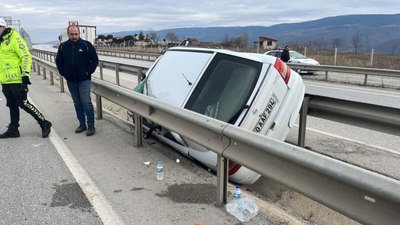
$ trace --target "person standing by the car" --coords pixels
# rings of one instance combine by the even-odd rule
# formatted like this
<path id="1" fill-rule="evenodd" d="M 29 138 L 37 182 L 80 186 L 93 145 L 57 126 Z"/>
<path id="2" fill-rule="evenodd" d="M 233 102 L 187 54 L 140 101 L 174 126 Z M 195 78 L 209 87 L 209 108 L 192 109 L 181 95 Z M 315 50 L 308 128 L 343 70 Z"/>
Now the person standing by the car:
<path id="1" fill-rule="evenodd" d="M 290 60 L 289 47 L 286 45 L 283 50 L 281 54 L 281 55 L 280 59 L 285 62 L 288 62 Z"/>
<path id="2" fill-rule="evenodd" d="M 40 125 L 42 132 L 42 137 L 45 138 L 50 134 L 52 125 L 51 122 L 47 121 L 41 112 L 27 100 L 28 85 L 31 84 L 29 77 L 29 74 L 31 69 L 32 59 L 26 43 L 24 40 L 16 30 L 8 27 L 4 19 L 0 17 L 0 82 L 2 86 L 2 91 L 6 98 L 7 103 L 6 104 L 9 108 L 11 121 L 6 132 L 0 134 L 0 139 L 7 138 L 16 138 L 21 136 L 18 129 L 20 118 L 20 108 L 24 110 L 32 116 Z"/>
<path id="3" fill-rule="evenodd" d="M 76 128 L 75 133 L 80 133 L 86 130 L 86 135 L 90 136 L 95 133 L 94 120 L 94 110 L 91 98 L 91 75 L 96 70 L 98 63 L 98 57 L 95 49 L 91 43 L 80 38 L 80 34 L 79 27 L 75 25 L 70 25 L 67 29 L 69 40 L 60 44 L 56 58 L 56 64 L 60 74 L 67 80 L 67 85 L 74 103 L 77 118 L 79 122 L 79 126 Z"/>

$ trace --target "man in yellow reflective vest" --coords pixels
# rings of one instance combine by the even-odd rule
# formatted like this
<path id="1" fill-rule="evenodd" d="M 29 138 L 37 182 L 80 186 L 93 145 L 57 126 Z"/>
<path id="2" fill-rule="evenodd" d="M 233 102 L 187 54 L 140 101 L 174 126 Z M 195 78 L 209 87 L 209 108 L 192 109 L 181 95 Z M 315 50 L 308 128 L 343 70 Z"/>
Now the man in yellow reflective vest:
<path id="1" fill-rule="evenodd" d="M 28 85 L 31 84 L 29 77 L 29 75 L 31 68 L 32 59 L 26 43 L 15 29 L 8 27 L 4 19 L 0 17 L 0 83 L 2 86 L 2 90 L 6 98 L 10 113 L 10 119 L 11 121 L 6 132 L 0 134 L 0 138 L 13 138 L 21 136 L 18 129 L 20 117 L 19 107 L 21 108 L 31 115 L 39 124 L 41 128 L 43 138 L 47 138 L 50 133 L 52 124 L 44 118 L 43 114 L 33 105 L 27 100 Z"/>

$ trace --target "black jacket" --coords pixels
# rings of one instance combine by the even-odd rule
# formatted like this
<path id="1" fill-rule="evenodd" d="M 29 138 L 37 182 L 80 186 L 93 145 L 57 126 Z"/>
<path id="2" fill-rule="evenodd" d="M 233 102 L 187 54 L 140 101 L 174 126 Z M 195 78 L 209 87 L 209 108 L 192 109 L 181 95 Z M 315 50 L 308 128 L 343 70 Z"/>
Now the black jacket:
<path id="1" fill-rule="evenodd" d="M 284 49 L 281 54 L 281 57 L 280 57 L 282 61 L 287 62 L 290 60 L 290 55 L 288 50 Z"/>
<path id="2" fill-rule="evenodd" d="M 71 40 L 61 43 L 58 49 L 56 60 L 56 64 L 60 74 L 67 80 L 74 82 L 78 82 L 91 79 L 91 74 L 95 71 L 98 64 L 98 57 L 95 49 L 91 43 L 80 38 L 74 45 Z"/>

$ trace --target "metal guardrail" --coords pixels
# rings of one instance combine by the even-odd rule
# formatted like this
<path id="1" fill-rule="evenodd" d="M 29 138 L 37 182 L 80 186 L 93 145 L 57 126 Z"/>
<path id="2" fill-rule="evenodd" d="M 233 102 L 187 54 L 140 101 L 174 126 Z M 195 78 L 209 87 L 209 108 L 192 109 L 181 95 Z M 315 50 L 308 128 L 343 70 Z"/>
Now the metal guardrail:
<path id="1" fill-rule="evenodd" d="M 141 81 L 142 80 L 144 75 L 148 68 L 149 67 L 137 66 L 133 66 L 121 63 L 115 63 L 102 60 L 99 60 L 99 67 L 100 79 L 103 79 L 103 69 L 107 69 L 114 70 L 115 72 L 115 84 L 120 85 L 119 73 L 121 73 L 121 72 L 137 76 L 137 83 Z M 52 75 L 54 72 L 57 73 L 57 68 L 55 68 L 55 54 L 48 54 L 43 56 L 46 61 L 42 61 L 40 56 L 37 56 L 33 55 L 32 57 L 35 62 L 39 65 L 42 65 L 49 69 L 49 70 Z M 63 80 L 63 76 L 59 76 L 61 80 Z M 36 70 L 36 66 L 33 66 L 34 70 Z M 60 92 L 64 92 L 63 88 Z M 44 70 L 44 73 L 46 73 L 46 70 Z M 54 82 L 53 80 L 52 78 L 52 82 Z M 40 69 L 39 72 L 40 74 Z"/>
<path id="2" fill-rule="evenodd" d="M 136 59 L 150 61 L 154 61 L 161 55 L 159 54 L 151 53 L 133 52 L 123 51 L 111 50 L 107 50 L 99 48 L 96 49 L 96 50 L 98 54 L 110 56 L 122 57 L 123 58 Z"/>
<path id="3" fill-rule="evenodd" d="M 103 97 L 131 111 L 194 141 L 217 153 L 218 157 L 217 174 L 217 205 L 223 205 L 227 200 L 228 158 L 261 174 L 284 184 L 296 191 L 364 224 L 397 224 L 400 219 L 400 182 L 396 180 L 301 148 L 263 136 L 187 110 L 173 107 L 152 98 L 108 82 L 98 79 L 92 79 L 93 91 L 96 95 L 98 119 L 102 117 L 101 101 Z M 53 63 L 45 62 L 34 56 L 34 70 L 36 70 L 36 64 L 47 68 L 52 71 L 56 70 Z M 140 129 L 136 129 L 136 140 L 140 142 L 142 137 Z M 40 67 L 37 71 L 40 75 Z M 46 78 L 46 72 L 42 75 Z"/>
<path id="4" fill-rule="evenodd" d="M 400 182 L 396 180 L 343 162 L 326 156 L 322 155 L 264 136 L 255 133 L 191 111 L 174 107 L 149 97 L 95 78 L 92 82 L 94 93 L 128 109 L 148 119 L 200 144 L 218 154 L 217 185 L 217 205 L 223 205 L 227 199 L 227 179 L 228 175 L 227 160 L 228 158 L 261 174 L 284 184 L 290 188 L 347 216 L 365 224 L 397 224 L 400 219 Z"/>
<path id="5" fill-rule="evenodd" d="M 398 70 L 379 69 L 375 68 L 350 67 L 341 66 L 325 65 L 315 65 L 295 64 L 292 63 L 288 64 L 291 68 L 296 70 L 317 71 L 334 72 L 345 73 L 360 74 L 369 75 L 384 76 L 395 77 L 400 78 L 400 71 Z"/>
<path id="6" fill-rule="evenodd" d="M 400 109 L 391 107 L 375 105 L 327 97 L 308 94 L 306 94 L 305 98 L 308 98 L 307 114 L 311 116 L 322 118 L 356 126 L 400 136 Z"/>
<path id="7" fill-rule="evenodd" d="M 288 64 L 291 68 L 295 70 L 312 71 L 324 71 L 325 75 L 324 80 L 327 81 L 329 80 L 329 72 L 332 72 L 345 73 L 362 75 L 364 76 L 364 80 L 363 85 L 367 87 L 368 81 L 368 76 L 373 75 L 375 76 L 388 77 L 400 78 L 400 70 L 396 70 L 380 69 L 373 68 L 351 67 L 338 66 L 328 65 L 313 65 L 295 64 L 291 63 L 293 64 Z"/>

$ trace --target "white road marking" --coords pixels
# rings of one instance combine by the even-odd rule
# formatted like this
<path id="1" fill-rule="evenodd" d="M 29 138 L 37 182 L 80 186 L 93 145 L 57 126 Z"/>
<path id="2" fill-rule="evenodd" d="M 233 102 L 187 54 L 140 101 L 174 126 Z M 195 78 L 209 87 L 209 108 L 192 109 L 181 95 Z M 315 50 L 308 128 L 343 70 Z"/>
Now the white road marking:
<path id="1" fill-rule="evenodd" d="M 307 131 L 310 131 L 328 136 L 335 138 L 341 139 L 359 144 L 365 145 L 368 146 L 379 149 L 380 150 L 389 152 L 396 155 L 400 155 L 400 152 L 389 149 L 382 147 L 374 145 L 368 144 L 364 142 L 359 141 L 345 137 L 330 133 L 329 133 L 311 128 L 306 128 Z M 298 128 L 298 124 L 293 125 Z"/>
<path id="2" fill-rule="evenodd" d="M 104 225 L 125 225 L 125 223 L 120 219 L 118 215 L 109 203 L 101 191 L 97 187 L 89 175 L 74 156 L 54 129 L 52 128 L 49 138 L 67 166 L 79 185 L 94 208 L 102 221 Z M 35 105 L 31 99 L 29 98 L 30 102 Z"/>

